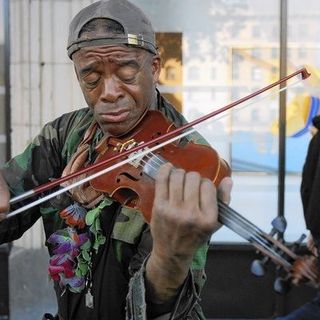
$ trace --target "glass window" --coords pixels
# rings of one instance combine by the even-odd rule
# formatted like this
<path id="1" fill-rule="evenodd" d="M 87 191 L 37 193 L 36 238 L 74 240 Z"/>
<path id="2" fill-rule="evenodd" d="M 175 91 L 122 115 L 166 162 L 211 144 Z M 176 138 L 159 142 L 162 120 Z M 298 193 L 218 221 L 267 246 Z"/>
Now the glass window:
<path id="1" fill-rule="evenodd" d="M 136 0 L 135 2 L 143 7 L 147 13 L 151 14 L 151 19 L 157 32 L 181 33 L 182 68 L 183 72 L 182 112 L 187 119 L 191 120 L 200 115 L 206 114 L 233 101 L 251 93 L 256 89 L 267 85 L 273 80 L 277 80 L 279 68 L 277 57 L 271 58 L 270 49 L 279 47 L 279 0 L 266 1 L 262 0 L 220 1 L 203 0 L 200 7 L 197 1 L 191 0 L 182 1 L 178 0 L 167 1 L 165 7 L 161 1 Z M 277 136 L 271 132 L 271 128 L 278 115 L 278 99 L 269 99 L 268 101 L 257 103 L 243 109 L 235 108 L 208 122 L 206 126 L 198 129 L 219 153 L 224 158 L 232 165 L 234 185 L 231 205 L 240 212 L 268 232 L 271 221 L 277 214 Z M 214 237 L 218 241 L 243 241 L 243 239 L 226 228 L 222 228 Z M 260 174 L 251 174 L 258 171 Z"/>
<path id="2" fill-rule="evenodd" d="M 216 80 L 217 74 L 216 68 L 214 67 L 212 67 L 211 70 L 211 80 Z"/>
<path id="3" fill-rule="evenodd" d="M 252 80 L 261 80 L 262 78 L 262 72 L 260 68 L 258 67 L 253 67 L 251 71 L 251 74 Z"/>
<path id="4" fill-rule="evenodd" d="M 257 38 L 260 37 L 260 27 L 258 26 L 253 26 L 252 29 L 252 34 L 253 38 Z"/>
<path id="5" fill-rule="evenodd" d="M 200 71 L 198 66 L 191 66 L 189 69 L 188 75 L 188 79 L 192 81 L 195 81 L 200 79 Z"/>

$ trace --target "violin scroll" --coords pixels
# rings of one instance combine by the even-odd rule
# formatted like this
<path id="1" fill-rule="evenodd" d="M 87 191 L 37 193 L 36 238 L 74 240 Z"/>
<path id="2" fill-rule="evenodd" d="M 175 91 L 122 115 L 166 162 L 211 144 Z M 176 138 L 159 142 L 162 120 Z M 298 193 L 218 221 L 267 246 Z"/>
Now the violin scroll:
<path id="1" fill-rule="evenodd" d="M 269 255 L 265 255 L 261 260 L 257 259 L 252 262 L 251 267 L 251 271 L 255 276 L 260 277 L 265 275 L 266 271 L 266 267 L 269 262 L 271 259 L 275 260 L 276 264 L 280 260 L 275 257 Z M 283 233 L 287 227 L 287 223 L 285 217 L 281 216 L 279 216 L 275 218 L 271 221 L 272 229 L 271 230 L 267 237 L 272 237 L 276 235 L 276 234 Z M 273 250 L 276 249 L 273 244 Z"/>
<path id="2" fill-rule="evenodd" d="M 304 234 L 292 245 L 291 249 L 284 245 L 283 240 L 278 240 L 274 239 L 274 235 L 284 232 L 286 227 L 286 221 L 284 217 L 277 217 L 272 222 L 273 228 L 269 234 L 265 234 L 265 239 L 269 240 L 269 246 L 267 251 L 265 248 L 260 248 L 259 243 L 254 246 L 265 255 L 261 260 L 255 259 L 251 265 L 251 272 L 258 277 L 264 276 L 266 271 L 266 267 L 271 259 L 277 266 L 278 272 L 281 273 L 285 272 L 285 274 L 276 278 L 274 284 L 274 289 L 277 293 L 282 294 L 287 293 L 293 285 L 298 285 L 302 283 L 305 283 L 313 287 L 318 288 L 319 287 L 320 279 L 317 263 L 317 258 L 310 250 L 310 254 L 299 256 L 297 252 L 306 236 Z"/>

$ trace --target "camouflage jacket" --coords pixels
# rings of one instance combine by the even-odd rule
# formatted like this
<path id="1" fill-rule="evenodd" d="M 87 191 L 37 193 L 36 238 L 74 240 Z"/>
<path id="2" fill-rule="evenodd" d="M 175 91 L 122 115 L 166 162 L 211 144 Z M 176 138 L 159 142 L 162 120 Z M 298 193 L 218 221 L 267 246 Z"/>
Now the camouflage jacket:
<path id="1" fill-rule="evenodd" d="M 104 308 L 108 309 L 108 314 L 121 312 L 111 319 L 122 319 L 143 320 L 148 318 L 161 319 L 204 319 L 199 303 L 199 295 L 205 281 L 204 269 L 206 258 L 207 246 L 201 247 L 195 255 L 189 276 L 180 292 L 179 297 L 168 306 L 147 305 L 145 298 L 144 271 L 145 263 L 152 247 L 152 240 L 148 226 L 143 219 L 139 211 L 129 208 L 108 206 L 108 210 L 117 211 L 110 232 L 110 240 L 108 246 L 104 245 L 98 265 L 104 266 L 97 267 L 93 280 L 93 284 L 98 283 L 100 287 L 94 291 L 94 295 L 100 295 L 100 301 L 104 301 L 94 308 L 99 310 L 89 312 L 85 306 L 85 296 L 81 293 L 73 293 L 62 289 L 55 281 L 55 289 L 57 293 L 60 319 L 104 319 Z M 92 122 L 93 116 L 89 107 L 65 114 L 44 126 L 41 132 L 24 151 L 6 164 L 2 171 L 3 175 L 9 186 L 11 194 L 15 196 L 49 181 L 60 177 L 62 172 L 81 141 L 86 131 Z M 44 203 L 23 213 L 0 222 L 0 243 L 8 242 L 17 239 L 41 217 L 47 240 L 55 232 L 66 225 L 59 215 L 63 201 L 63 196 L 61 201 L 56 199 Z M 186 121 L 159 93 L 157 109 L 164 113 L 176 126 L 180 126 Z M 200 135 L 193 133 L 191 139 L 199 143 L 205 143 Z M 103 133 L 98 130 L 94 138 L 94 145 L 101 139 Z M 101 292 L 105 291 L 107 285 L 107 291 L 122 291 L 111 296 Z M 55 256 L 52 247 L 46 242 L 50 255 Z M 117 280 L 120 273 L 123 285 L 119 287 Z M 106 285 L 100 284 L 105 278 L 109 279 Z M 109 270 L 107 276 L 103 277 L 105 270 Z M 114 305 L 119 305 L 118 310 L 113 310 Z M 121 304 L 117 299 L 124 300 Z M 106 299 L 111 302 L 106 303 Z"/>

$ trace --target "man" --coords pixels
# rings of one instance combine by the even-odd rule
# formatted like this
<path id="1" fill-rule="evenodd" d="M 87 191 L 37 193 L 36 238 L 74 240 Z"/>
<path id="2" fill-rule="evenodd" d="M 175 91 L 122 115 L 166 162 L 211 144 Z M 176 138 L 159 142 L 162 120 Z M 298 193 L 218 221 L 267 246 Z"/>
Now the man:
<path id="1" fill-rule="evenodd" d="M 320 163 L 320 155 L 319 151 L 320 145 L 320 115 L 316 115 L 312 120 L 313 125 L 311 128 L 312 139 L 310 141 L 307 154 L 303 168 L 301 186 L 300 190 L 303 207 L 304 215 L 307 227 L 310 231 L 310 235 L 307 244 L 307 246 L 312 255 L 303 257 L 301 267 L 296 270 L 292 275 L 293 281 L 294 284 L 298 284 L 306 279 L 310 279 L 310 272 L 316 274 L 320 269 L 319 251 L 320 247 L 319 243 L 320 239 L 320 229 L 319 200 Z M 277 320 L 315 320 L 320 319 L 320 291 L 318 290 L 315 296 L 311 301 L 306 303 L 290 313 L 282 317 L 278 317 Z"/>
<path id="2" fill-rule="evenodd" d="M 72 189 L 69 194 L 62 195 L 22 214 L 6 218 L 6 214 L 9 210 L 9 198 L 49 181 L 73 173 L 95 161 L 101 142 L 111 137 L 121 137 L 139 124 L 147 110 L 159 110 L 177 126 L 181 126 L 186 120 L 155 90 L 160 71 L 160 58 L 157 51 L 153 29 L 147 17 L 135 6 L 125 0 L 111 0 L 96 2 L 80 11 L 71 22 L 68 43 L 68 54 L 74 64 L 76 74 L 88 107 L 66 114 L 46 125 L 24 152 L 7 163 L 0 176 L 0 210 L 1 214 L 0 233 L 0 243 L 18 239 L 40 216 L 43 220 L 50 255 L 49 274 L 53 280 L 58 302 L 58 314 L 56 318 L 65 320 L 98 319 L 204 319 L 199 303 L 199 295 L 205 279 L 204 268 L 208 240 L 218 226 L 217 193 L 213 183 L 194 172 L 186 172 L 167 163 L 160 168 L 155 181 L 155 196 L 151 221 L 148 225 L 139 211 L 120 205 L 105 194 L 97 191 L 88 184 Z M 222 201 L 228 202 L 232 182 L 227 178 L 220 184 L 219 193 Z M 200 141 L 201 137 L 194 135 L 191 139 Z M 22 204 L 11 206 L 11 211 Z M 54 316 L 44 315 L 49 319 Z"/>

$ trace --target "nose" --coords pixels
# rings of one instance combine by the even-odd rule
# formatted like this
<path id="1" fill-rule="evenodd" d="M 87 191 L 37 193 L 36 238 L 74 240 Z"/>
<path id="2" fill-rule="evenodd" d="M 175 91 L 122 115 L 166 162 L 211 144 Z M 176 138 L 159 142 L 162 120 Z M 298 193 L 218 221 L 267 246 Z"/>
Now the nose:
<path id="1" fill-rule="evenodd" d="M 101 95 L 101 100 L 104 102 L 115 102 L 123 95 L 123 91 L 121 89 L 119 84 L 116 79 L 111 78 L 113 77 L 109 77 L 105 79 L 104 78 L 104 82 L 103 91 Z"/>

